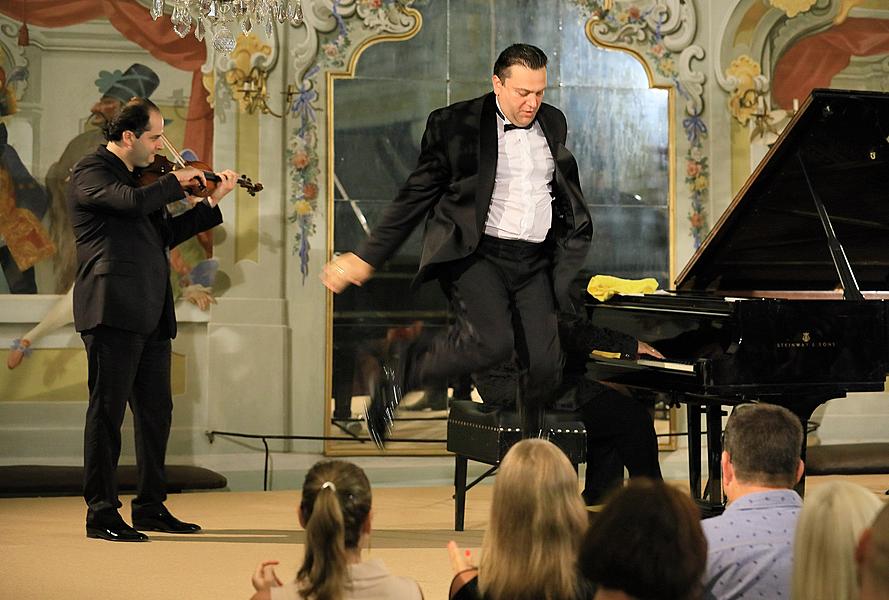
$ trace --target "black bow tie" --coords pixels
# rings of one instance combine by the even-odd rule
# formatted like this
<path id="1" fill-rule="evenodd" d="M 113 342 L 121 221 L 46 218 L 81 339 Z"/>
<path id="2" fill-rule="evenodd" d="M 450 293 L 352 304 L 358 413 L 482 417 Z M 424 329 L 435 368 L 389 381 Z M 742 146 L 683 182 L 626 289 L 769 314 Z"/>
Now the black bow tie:
<path id="1" fill-rule="evenodd" d="M 525 126 L 519 126 L 508 122 L 503 114 L 499 108 L 495 104 L 495 110 L 497 114 L 504 122 L 504 132 L 508 132 L 512 130 L 528 130 L 532 128 L 534 121 Z"/>
<path id="2" fill-rule="evenodd" d="M 509 123 L 504 123 L 504 132 L 508 132 L 512 130 L 527 130 L 531 129 L 533 125 L 533 121 L 526 126 L 519 126 Z"/>

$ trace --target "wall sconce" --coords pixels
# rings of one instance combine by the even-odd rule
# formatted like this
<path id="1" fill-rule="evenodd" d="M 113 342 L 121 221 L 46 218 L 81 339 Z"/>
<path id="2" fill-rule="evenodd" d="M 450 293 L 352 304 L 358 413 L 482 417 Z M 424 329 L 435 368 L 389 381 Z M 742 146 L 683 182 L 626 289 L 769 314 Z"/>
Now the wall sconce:
<path id="1" fill-rule="evenodd" d="M 276 113 L 268 105 L 269 96 L 267 86 L 268 72 L 254 65 L 246 75 L 241 69 L 231 68 L 233 91 L 241 96 L 241 105 L 249 115 L 258 111 L 262 114 L 269 114 L 281 119 L 290 109 L 294 98 L 298 92 L 293 84 L 288 84 L 286 91 L 282 93 L 285 97 L 283 110 L 281 114 Z"/>

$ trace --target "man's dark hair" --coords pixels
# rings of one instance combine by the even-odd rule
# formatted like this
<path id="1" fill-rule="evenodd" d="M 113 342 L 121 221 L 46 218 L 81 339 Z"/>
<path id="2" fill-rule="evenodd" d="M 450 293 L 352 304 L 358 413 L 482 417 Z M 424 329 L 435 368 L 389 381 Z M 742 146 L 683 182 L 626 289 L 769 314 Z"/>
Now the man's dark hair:
<path id="1" fill-rule="evenodd" d="M 493 69 L 493 74 L 503 81 L 509 76 L 509 68 L 515 65 L 520 65 L 532 70 L 538 70 L 546 67 L 548 59 L 545 53 L 540 49 L 532 45 L 526 44 L 513 44 L 502 51 L 495 63 Z"/>
<path id="2" fill-rule="evenodd" d="M 154 112 L 160 113 L 158 107 L 148 99 L 136 97 L 127 102 L 116 116 L 111 121 L 106 123 L 103 127 L 104 138 L 108 141 L 121 141 L 124 131 L 132 131 L 137 139 L 149 128 L 150 114 Z"/>
<path id="3" fill-rule="evenodd" d="M 797 480 L 797 472 L 803 440 L 802 426 L 798 418 L 786 408 L 770 404 L 750 404 L 736 407 L 726 423 L 724 438 L 724 449 L 728 455 L 738 479 L 742 482 L 774 487 L 793 487 Z"/>
<path id="4" fill-rule="evenodd" d="M 707 561 L 707 543 L 700 522 L 699 512 L 689 495 L 661 481 L 634 478 L 624 487 L 612 494 L 601 512 L 594 516 L 582 544 L 578 561 L 579 570 L 591 584 L 623 592 L 634 598 L 649 600 L 689 600 L 700 597 L 700 588 Z"/>

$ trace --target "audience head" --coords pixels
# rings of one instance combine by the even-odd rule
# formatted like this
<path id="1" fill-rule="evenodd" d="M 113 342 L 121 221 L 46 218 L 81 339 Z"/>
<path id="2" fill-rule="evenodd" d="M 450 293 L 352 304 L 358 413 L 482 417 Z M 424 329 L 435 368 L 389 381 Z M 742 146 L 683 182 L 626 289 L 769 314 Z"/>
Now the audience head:
<path id="1" fill-rule="evenodd" d="M 579 560 L 581 573 L 597 587 L 596 599 L 608 597 L 633 598 L 643 600 L 691 600 L 699 597 L 707 559 L 707 543 L 700 524 L 700 515 L 694 503 L 688 495 L 662 482 L 635 477 L 625 487 L 615 492 L 593 522 L 583 542 Z"/>
<path id="2" fill-rule="evenodd" d="M 736 407 L 729 418 L 725 428 L 722 460 L 723 482 L 727 497 L 731 501 L 744 494 L 746 488 L 792 488 L 799 480 L 803 472 L 803 466 L 800 456 L 803 440 L 803 433 L 800 421 L 792 412 L 778 405 L 766 404 L 749 404 Z"/>
<path id="3" fill-rule="evenodd" d="M 494 487 L 489 526 L 483 541 L 483 552 L 479 568 L 479 588 L 487 600 L 545 599 L 550 600 L 572 599 L 577 596 L 579 585 L 576 567 L 579 544 L 588 524 L 588 517 L 578 489 L 577 475 L 565 454 L 551 442 L 540 439 L 525 439 L 515 444 L 508 452 L 499 467 Z"/>
<path id="4" fill-rule="evenodd" d="M 858 577 L 860 584 L 860 600 L 881 600 L 889 597 L 889 504 L 885 504 L 882 508 L 871 526 L 862 533 L 856 550 L 855 557 L 858 564 Z"/>
<path id="5" fill-rule="evenodd" d="M 859 485 L 844 481 L 831 481 L 809 491 L 805 498 L 796 531 L 794 546 L 794 561 L 792 581 L 792 597 L 808 600 L 854 600 L 858 598 L 856 572 L 854 559 L 857 543 L 863 531 L 872 523 L 882 504 L 873 492 Z"/>
<path id="6" fill-rule="evenodd" d="M 299 521 L 306 531 L 306 545 L 304 562 L 297 575 L 301 591 L 305 597 L 321 600 L 340 597 L 348 582 L 349 552 L 360 551 L 359 544 L 363 536 L 370 533 L 371 491 L 369 482 L 364 472 L 358 466 L 345 461 L 331 460 L 316 463 L 305 477 L 299 511 Z"/>

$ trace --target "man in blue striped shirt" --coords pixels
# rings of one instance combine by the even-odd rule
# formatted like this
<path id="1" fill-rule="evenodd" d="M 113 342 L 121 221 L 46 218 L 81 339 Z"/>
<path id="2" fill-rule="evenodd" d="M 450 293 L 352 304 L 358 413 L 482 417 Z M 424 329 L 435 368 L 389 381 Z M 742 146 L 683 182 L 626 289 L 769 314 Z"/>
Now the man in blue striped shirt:
<path id="1" fill-rule="evenodd" d="M 702 524 L 708 543 L 708 562 L 704 583 L 704 598 L 723 600 L 746 598 L 790 598 L 794 534 L 802 502 L 801 498 L 792 488 L 802 477 L 804 466 L 800 457 L 803 435 L 801 423 L 791 411 L 777 405 L 753 404 L 738 406 L 727 420 L 721 463 L 723 487 L 729 504 L 721 516 L 705 520 Z"/>

